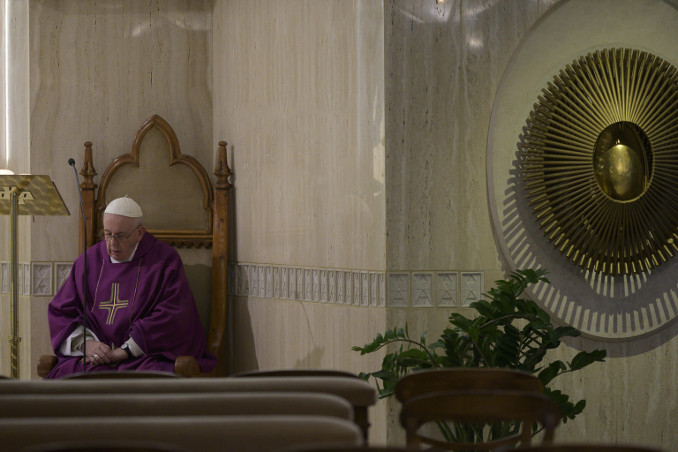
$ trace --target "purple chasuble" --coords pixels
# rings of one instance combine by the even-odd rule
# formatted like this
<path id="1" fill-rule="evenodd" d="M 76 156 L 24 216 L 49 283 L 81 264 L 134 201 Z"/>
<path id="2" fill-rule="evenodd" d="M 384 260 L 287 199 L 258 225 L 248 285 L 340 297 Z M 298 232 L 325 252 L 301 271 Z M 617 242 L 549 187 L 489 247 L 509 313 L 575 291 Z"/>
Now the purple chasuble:
<path id="1" fill-rule="evenodd" d="M 87 371 L 136 370 L 173 372 L 175 358 L 184 355 L 194 356 L 203 372 L 210 372 L 216 366 L 216 358 L 207 352 L 206 336 L 178 254 L 175 249 L 145 232 L 131 261 L 117 264 L 111 263 L 103 241 L 87 250 L 87 327 L 94 332 L 100 341 L 112 347 L 118 348 L 131 337 L 146 354 L 121 361 L 116 365 L 87 366 Z M 58 363 L 46 378 L 60 378 L 70 374 L 82 372 L 81 356 L 64 356 L 59 353 L 59 349 L 66 338 L 77 328 L 82 325 L 84 258 L 82 254 L 75 262 L 67 279 L 49 305 L 48 316 L 52 346 L 58 357 Z"/>

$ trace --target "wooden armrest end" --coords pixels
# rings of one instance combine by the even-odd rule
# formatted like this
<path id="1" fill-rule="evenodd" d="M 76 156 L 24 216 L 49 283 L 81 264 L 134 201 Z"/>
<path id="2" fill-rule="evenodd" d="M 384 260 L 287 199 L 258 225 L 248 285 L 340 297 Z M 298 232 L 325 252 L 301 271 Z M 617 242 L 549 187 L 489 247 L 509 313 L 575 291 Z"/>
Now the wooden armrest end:
<path id="1" fill-rule="evenodd" d="M 41 355 L 38 362 L 37 368 L 37 372 L 40 377 L 43 378 L 53 369 L 57 362 L 57 357 L 53 355 Z"/>
<path id="2" fill-rule="evenodd" d="M 193 356 L 179 356 L 175 361 L 175 373 L 180 376 L 185 377 L 194 377 L 201 376 L 202 372 L 197 362 Z"/>

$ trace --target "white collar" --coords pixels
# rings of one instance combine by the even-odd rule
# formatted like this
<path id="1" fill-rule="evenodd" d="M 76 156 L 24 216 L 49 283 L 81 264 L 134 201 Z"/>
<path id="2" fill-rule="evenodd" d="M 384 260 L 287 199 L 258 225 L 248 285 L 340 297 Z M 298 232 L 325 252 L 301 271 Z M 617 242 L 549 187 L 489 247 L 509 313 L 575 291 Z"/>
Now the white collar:
<path id="1" fill-rule="evenodd" d="M 132 260 L 136 251 L 138 247 L 139 243 L 137 243 L 134 249 L 128 258 L 122 261 L 117 260 L 112 257 L 109 256 L 111 262 L 115 264 L 120 263 L 128 262 Z"/>

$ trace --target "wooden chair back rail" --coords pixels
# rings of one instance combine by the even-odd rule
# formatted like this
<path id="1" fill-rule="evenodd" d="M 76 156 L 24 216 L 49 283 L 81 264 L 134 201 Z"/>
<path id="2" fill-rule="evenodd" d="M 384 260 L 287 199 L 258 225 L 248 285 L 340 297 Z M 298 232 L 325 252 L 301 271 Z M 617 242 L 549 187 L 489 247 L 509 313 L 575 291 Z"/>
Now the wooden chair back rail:
<path id="1" fill-rule="evenodd" d="M 401 403 L 415 396 L 430 392 L 472 390 L 513 390 L 535 392 L 539 393 L 543 392 L 543 386 L 540 380 L 534 375 L 524 372 L 511 369 L 497 368 L 448 368 L 416 372 L 402 377 L 395 386 L 395 396 Z"/>
<path id="2" fill-rule="evenodd" d="M 0 436 L 4 450 L 21 450 L 46 444 L 77 440 L 82 441 L 157 441 L 178 446 L 189 451 L 210 452 L 215 451 L 264 452 L 306 444 L 342 444 L 348 446 L 359 446 L 362 441 L 360 429 L 352 422 L 334 417 L 324 416 L 263 415 L 259 416 L 173 416 L 103 417 L 16 418 L 0 420 Z"/>
<path id="3" fill-rule="evenodd" d="M 508 391 L 451 391 L 445 392 L 431 393 L 414 397 L 404 403 L 400 416 L 401 425 L 405 428 L 408 447 L 423 444 L 431 445 L 442 449 L 457 450 L 476 449 L 491 450 L 501 446 L 514 445 L 518 442 L 522 445 L 529 445 L 531 441 L 533 421 L 540 423 L 544 429 L 543 443 L 549 444 L 553 442 L 555 428 L 559 424 L 561 416 L 558 406 L 546 396 L 530 392 Z M 420 426 L 433 421 L 443 421 L 470 424 L 485 424 L 502 421 L 518 421 L 522 423 L 519 433 L 502 439 L 489 441 L 484 443 L 448 443 L 419 433 Z"/>
<path id="4" fill-rule="evenodd" d="M 217 393 L 179 394 L 175 393 L 155 394 L 82 394 L 75 397 L 71 394 L 38 394 L 0 395 L 0 419 L 9 418 L 49 417 L 152 416 L 227 415 L 319 415 L 335 417 L 353 421 L 353 408 L 345 399 L 331 394 L 309 393 L 275 393 Z"/>

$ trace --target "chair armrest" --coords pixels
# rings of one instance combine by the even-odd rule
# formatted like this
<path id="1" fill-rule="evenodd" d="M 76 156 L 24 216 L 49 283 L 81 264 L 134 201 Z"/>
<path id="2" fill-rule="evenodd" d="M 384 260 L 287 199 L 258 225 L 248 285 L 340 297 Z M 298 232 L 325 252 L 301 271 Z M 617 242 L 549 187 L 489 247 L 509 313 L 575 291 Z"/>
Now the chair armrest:
<path id="1" fill-rule="evenodd" d="M 57 362 L 57 357 L 53 355 L 41 355 L 38 362 L 37 368 L 37 372 L 40 377 L 43 378 L 53 369 Z"/>
<path id="2" fill-rule="evenodd" d="M 174 370 L 176 374 L 185 377 L 195 377 L 203 375 L 199 366 L 193 356 L 178 356 L 175 362 L 175 368 Z M 39 359 L 37 370 L 38 375 L 43 379 L 53 368 L 57 362 L 57 357 L 53 355 L 42 355 Z"/>
<path id="3" fill-rule="evenodd" d="M 195 377 L 203 375 L 201 370 L 197 362 L 193 356 L 178 356 L 175 361 L 175 367 L 174 372 L 178 375 L 184 377 Z"/>

